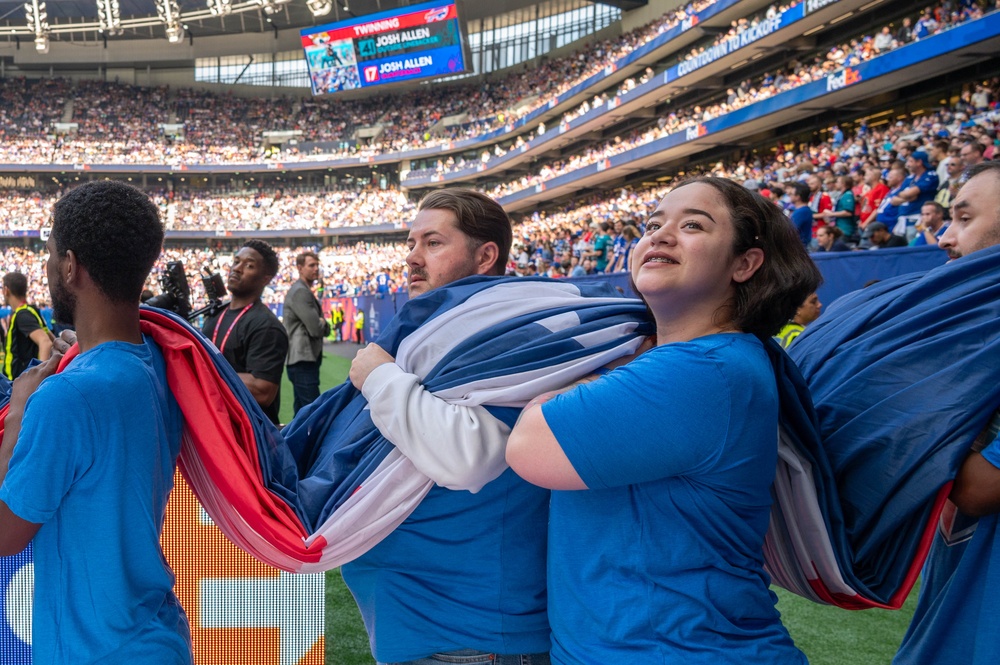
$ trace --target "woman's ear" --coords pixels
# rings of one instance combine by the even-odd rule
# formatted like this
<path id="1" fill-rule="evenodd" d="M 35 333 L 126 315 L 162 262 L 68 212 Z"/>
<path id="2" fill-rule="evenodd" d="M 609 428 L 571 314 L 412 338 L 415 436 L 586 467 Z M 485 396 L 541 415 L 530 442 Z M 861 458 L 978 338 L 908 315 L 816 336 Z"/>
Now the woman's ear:
<path id="1" fill-rule="evenodd" d="M 732 278 L 735 283 L 743 283 L 750 279 L 757 271 L 763 263 L 764 255 L 763 249 L 754 247 L 748 250 L 735 259 Z"/>

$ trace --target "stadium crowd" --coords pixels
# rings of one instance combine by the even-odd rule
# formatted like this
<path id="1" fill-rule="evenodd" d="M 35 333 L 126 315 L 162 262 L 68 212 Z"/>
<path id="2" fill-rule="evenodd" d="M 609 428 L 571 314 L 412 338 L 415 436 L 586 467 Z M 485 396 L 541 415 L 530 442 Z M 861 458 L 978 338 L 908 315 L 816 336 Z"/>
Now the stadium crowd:
<path id="1" fill-rule="evenodd" d="M 976 5 L 964 6 L 954 11 L 945 11 L 952 3 L 945 1 L 933 8 L 929 7 L 920 11 L 916 29 L 899 30 L 889 39 L 883 40 L 878 48 L 876 35 L 863 35 L 810 56 L 801 62 L 793 61 L 781 70 L 766 74 L 755 80 L 745 80 L 712 102 L 678 110 L 658 119 L 655 125 L 645 130 L 636 130 L 625 136 L 617 136 L 601 145 L 590 147 L 582 152 L 533 167 L 532 173 L 497 185 L 488 193 L 499 198 L 523 190 L 551 179 L 676 133 L 827 76 L 847 66 L 854 66 L 891 50 L 981 16 L 983 10 Z M 439 171 L 461 170 L 469 164 L 459 160 L 452 165 L 442 164 Z M 506 152 L 497 145 L 492 153 L 500 157 Z M 878 35 L 888 34 L 889 26 L 885 26 Z M 415 171 L 410 176 L 425 175 Z"/>
<path id="2" fill-rule="evenodd" d="M 148 88 L 116 82 L 82 81 L 74 87 L 68 80 L 51 79 L 36 83 L 17 78 L 4 80 L 0 92 L 0 160 L 11 163 L 225 164 L 274 160 L 289 161 L 364 156 L 426 148 L 476 136 L 505 127 L 609 66 L 616 68 L 621 58 L 714 4 L 714 0 L 698 0 L 668 12 L 648 24 L 613 39 L 598 41 L 571 54 L 479 84 L 458 84 L 408 92 L 405 112 L 388 96 L 355 100 L 272 97 L 247 98 L 182 88 L 174 91 L 165 86 Z M 299 131 L 298 140 L 314 147 L 301 152 L 295 143 L 282 148 L 261 140 L 266 131 Z M 719 41 L 743 31 L 761 19 L 757 16 L 735 20 L 730 31 L 719 36 Z M 379 127 L 381 131 L 369 142 L 354 137 L 356 128 Z M 621 94 L 654 73 L 648 70 L 621 83 Z M 800 0 L 770 6 L 761 16 L 773 16 L 798 4 Z M 603 92 L 569 114 L 579 114 L 608 98 Z M 62 119 L 77 126 L 56 127 Z M 704 44 L 682 57 L 694 57 Z M 441 122 L 446 118 L 456 118 L 454 125 Z"/>
<path id="3" fill-rule="evenodd" d="M 851 135 L 838 126 L 829 127 L 825 140 L 802 146 L 780 144 L 763 153 L 749 152 L 732 161 L 702 165 L 678 176 L 708 173 L 733 179 L 772 198 L 791 213 L 795 206 L 792 192 L 800 182 L 810 189 L 805 197 L 813 215 L 812 249 L 825 250 L 815 237 L 821 229 L 836 226 L 851 244 L 864 241 L 859 230 L 872 220 L 892 224 L 891 211 L 878 210 L 889 190 L 899 188 L 907 174 L 907 157 L 923 153 L 936 178 L 934 197 L 946 210 L 963 170 L 980 160 L 993 158 L 1000 126 L 1000 77 L 966 86 L 954 106 L 916 115 L 910 122 L 885 120 L 859 121 Z M 626 188 L 575 203 L 556 211 L 538 211 L 519 221 L 508 267 L 510 274 L 561 277 L 625 269 L 629 245 L 642 229 L 643 221 L 669 188 L 669 184 L 644 188 Z M 300 229 L 407 222 L 414 213 L 414 203 L 398 190 L 365 189 L 350 191 L 304 192 L 281 190 L 220 194 L 186 191 L 152 193 L 169 228 L 223 230 Z M 404 243 L 353 243 L 318 249 L 325 295 L 348 296 L 376 293 L 378 281 L 388 293 L 406 288 Z M 37 230 L 45 227 L 58 194 L 7 192 L 0 201 L 0 230 Z M 168 260 L 182 260 L 192 276 L 203 267 L 226 274 L 232 256 L 230 251 L 169 248 L 147 284 L 156 293 L 162 269 Z M 25 270 L 32 288 L 28 299 L 45 300 L 44 256 L 22 247 L 11 247 L 4 251 L 4 270 Z M 293 258 L 303 247 L 278 248 L 283 270 L 265 295 L 267 303 L 281 302 L 289 285 L 294 282 Z M 206 304 L 200 282 L 191 279 L 195 307 Z M 831 215 L 839 204 L 851 213 L 844 217 Z"/>

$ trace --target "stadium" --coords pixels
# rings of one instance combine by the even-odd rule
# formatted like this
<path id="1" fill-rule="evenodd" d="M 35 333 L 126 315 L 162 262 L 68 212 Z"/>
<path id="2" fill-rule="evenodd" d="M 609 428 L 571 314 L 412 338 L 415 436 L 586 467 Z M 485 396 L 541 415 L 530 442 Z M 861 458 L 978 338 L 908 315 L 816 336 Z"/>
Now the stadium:
<path id="1" fill-rule="evenodd" d="M 791 182 L 807 183 L 817 226 L 841 226 L 848 244 L 866 248 L 873 242 L 863 228 L 878 212 L 865 197 L 895 162 L 923 153 L 948 202 L 961 184 L 945 163 L 975 164 L 962 147 L 976 143 L 979 159 L 994 160 L 1000 119 L 1000 3 L 936 0 L 924 6 L 901 0 L 618 0 L 510 0 L 427 3 L 390 0 L 21 0 L 0 3 L 0 233 L 4 271 L 28 275 L 28 301 L 47 308 L 46 250 L 54 202 L 76 186 L 101 179 L 128 182 L 150 194 L 166 227 L 165 249 L 146 285 L 159 294 L 168 261 L 185 263 L 195 310 L 209 303 L 198 273 L 227 273 L 239 248 L 250 238 L 264 239 L 276 249 L 281 269 L 263 297 L 276 314 L 295 280 L 295 256 L 306 250 L 317 252 L 324 313 L 339 302 L 351 322 L 357 310 L 365 313 L 364 339 L 375 339 L 407 299 L 406 237 L 422 196 L 445 187 L 471 187 L 497 200 L 516 222 L 506 274 L 608 282 L 628 290 L 628 240 L 613 257 L 590 261 L 598 237 L 641 228 L 671 186 L 693 175 L 723 176 L 790 209 Z M 171 502 L 164 546 L 192 626 L 196 663 L 373 664 L 362 620 L 339 574 L 291 575 L 263 565 L 227 542 L 185 486 Z M 897 611 L 844 612 L 779 591 L 779 610 L 795 642 L 813 663 L 887 663 L 896 652 L 913 612 L 917 592 Z M 941 265 L 948 257 L 936 248 L 901 250 L 895 262 L 875 261 L 873 251 L 838 258 L 813 243 L 825 281 L 819 297 L 827 303 L 870 282 Z M 30 663 L 30 590 L 24 558 L 0 570 L 0 662 Z M 323 390 L 343 382 L 351 363 L 342 346 L 323 366 Z M 904 221 L 898 232 L 912 240 L 920 232 Z"/>

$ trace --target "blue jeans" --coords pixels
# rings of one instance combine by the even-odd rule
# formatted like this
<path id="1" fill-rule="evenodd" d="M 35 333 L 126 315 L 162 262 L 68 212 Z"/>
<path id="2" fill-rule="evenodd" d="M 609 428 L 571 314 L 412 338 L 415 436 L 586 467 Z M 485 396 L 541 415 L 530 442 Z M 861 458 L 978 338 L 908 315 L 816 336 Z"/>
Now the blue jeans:
<path id="1" fill-rule="evenodd" d="M 320 362 L 301 361 L 287 366 L 287 375 L 292 386 L 294 395 L 293 412 L 297 413 L 302 408 L 316 400 L 319 396 L 319 378 Z"/>
<path id="2" fill-rule="evenodd" d="M 379 663 L 379 665 L 440 665 L 444 664 L 459 665 L 550 665 L 549 653 L 512 655 L 508 654 L 494 654 L 471 649 L 464 649 L 450 652 L 434 654 L 428 657 L 402 663 Z"/>

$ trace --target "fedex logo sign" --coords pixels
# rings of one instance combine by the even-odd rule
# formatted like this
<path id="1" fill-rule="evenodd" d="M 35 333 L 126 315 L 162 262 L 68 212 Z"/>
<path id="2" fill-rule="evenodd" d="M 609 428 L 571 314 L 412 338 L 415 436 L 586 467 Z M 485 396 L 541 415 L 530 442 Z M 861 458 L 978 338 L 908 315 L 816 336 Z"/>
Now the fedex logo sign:
<path id="1" fill-rule="evenodd" d="M 703 124 L 699 123 L 698 125 L 691 127 L 686 128 L 686 140 L 690 141 L 703 136 L 707 135 L 707 127 Z"/>
<path id="2" fill-rule="evenodd" d="M 862 80 L 862 74 L 856 69 L 848 67 L 838 73 L 827 77 L 827 92 L 831 92 L 856 83 Z"/>
<path id="3" fill-rule="evenodd" d="M 30 545 L 26 550 L 15 556 L 0 558 L 0 662 L 12 665 L 31 665 L 31 624 L 33 585 L 33 568 Z"/>

